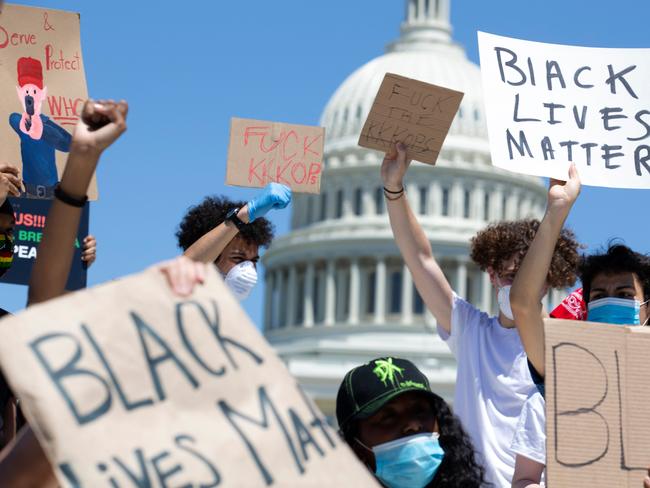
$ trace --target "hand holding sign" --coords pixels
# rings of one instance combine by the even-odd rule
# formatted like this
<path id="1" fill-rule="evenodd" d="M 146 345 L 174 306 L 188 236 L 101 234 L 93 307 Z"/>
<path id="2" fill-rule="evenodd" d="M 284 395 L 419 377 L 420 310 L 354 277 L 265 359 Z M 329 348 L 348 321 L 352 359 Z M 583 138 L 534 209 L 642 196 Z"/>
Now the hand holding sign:
<path id="1" fill-rule="evenodd" d="M 5 201 L 8 196 L 12 196 L 16 197 L 20 196 L 21 191 L 23 187 L 18 168 L 10 164 L 6 163 L 4 164 L 0 164 L 0 205 Z"/>
<path id="2" fill-rule="evenodd" d="M 276 183 L 269 183 L 264 189 L 262 194 L 248 202 L 247 206 L 248 212 L 249 222 L 252 222 L 258 218 L 263 216 L 272 209 L 283 209 L 287 207 L 291 201 L 292 195 L 291 189 L 287 186 Z"/>
<path id="3" fill-rule="evenodd" d="M 382 163 L 381 170 L 381 176 L 385 187 L 388 191 L 395 192 L 400 192 L 403 188 L 403 179 L 412 160 L 406 158 L 406 146 L 402 143 L 398 143 L 385 157 Z"/>
<path id="4" fill-rule="evenodd" d="M 396 143 L 401 142 L 406 146 L 407 158 L 430 164 L 435 164 L 442 145 L 463 98 L 463 93 L 393 74 L 387 73 L 381 85 L 360 136 L 358 144 L 363 147 L 384 151 L 392 151 Z"/>
<path id="5" fill-rule="evenodd" d="M 578 197 L 581 189 L 581 182 L 575 164 L 571 164 L 569 168 L 569 178 L 565 181 L 550 178 L 548 196 L 548 206 L 549 210 L 562 210 L 568 213 Z"/>

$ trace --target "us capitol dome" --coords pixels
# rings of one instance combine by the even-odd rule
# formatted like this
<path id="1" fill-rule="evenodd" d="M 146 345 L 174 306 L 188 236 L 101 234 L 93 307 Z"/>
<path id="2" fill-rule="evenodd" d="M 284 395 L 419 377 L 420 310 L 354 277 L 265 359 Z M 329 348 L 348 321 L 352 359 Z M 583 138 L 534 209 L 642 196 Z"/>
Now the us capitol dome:
<path id="1" fill-rule="evenodd" d="M 456 363 L 446 344 L 436 334 L 435 320 L 419 296 L 392 236 L 385 205 L 379 168 L 384 154 L 357 146 L 359 135 L 385 73 L 390 72 L 464 92 L 464 97 L 435 166 L 412 163 L 405 182 L 409 201 L 432 245 L 434 254 L 455 291 L 480 308 L 495 313 L 498 307 L 487 274 L 481 272 L 469 259 L 469 239 L 490 221 L 542 216 L 547 192 L 540 178 L 512 174 L 491 166 L 479 67 L 467 59 L 464 48 L 451 40 L 450 0 L 405 0 L 406 13 L 399 38 L 387 46 L 385 54 L 366 63 L 350 75 L 335 92 L 322 113 L 321 124 L 327 129 L 321 195 L 295 195 L 290 234 L 277 238 L 262 259 L 266 272 L 264 334 L 301 385 L 328 417 L 333 419 L 337 389 L 346 371 L 375 357 L 389 355 L 408 358 L 416 363 L 430 379 L 432 389 L 450 402 L 456 378 Z M 557 303 L 556 292 L 549 299 Z"/>

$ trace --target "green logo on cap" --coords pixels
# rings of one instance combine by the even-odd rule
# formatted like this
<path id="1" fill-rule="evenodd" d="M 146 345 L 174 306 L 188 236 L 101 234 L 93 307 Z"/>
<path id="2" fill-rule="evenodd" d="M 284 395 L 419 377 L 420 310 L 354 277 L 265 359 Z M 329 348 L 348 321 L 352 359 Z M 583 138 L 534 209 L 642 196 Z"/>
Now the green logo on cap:
<path id="1" fill-rule="evenodd" d="M 397 381 L 396 374 L 402 375 L 404 368 L 401 368 L 392 363 L 393 359 L 389 357 L 385 360 L 381 359 L 375 361 L 375 367 L 373 370 L 373 372 L 378 378 L 386 387 L 388 386 L 387 381 L 390 382 L 391 386 L 396 387 L 397 385 Z"/>

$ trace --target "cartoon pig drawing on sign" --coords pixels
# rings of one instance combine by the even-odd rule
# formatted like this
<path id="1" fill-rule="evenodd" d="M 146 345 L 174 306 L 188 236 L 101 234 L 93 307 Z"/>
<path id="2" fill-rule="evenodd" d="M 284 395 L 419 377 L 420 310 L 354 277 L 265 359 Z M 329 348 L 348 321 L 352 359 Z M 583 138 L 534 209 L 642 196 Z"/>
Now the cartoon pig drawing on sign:
<path id="1" fill-rule="evenodd" d="M 23 109 L 22 114 L 12 113 L 9 118 L 9 122 L 20 138 L 23 169 L 23 178 L 27 196 L 42 198 L 52 198 L 55 185 L 58 183 L 58 176 L 55 155 L 56 150 L 68 153 L 72 137 L 68 132 L 41 113 L 42 104 L 47 99 L 47 88 L 43 83 L 43 69 L 40 61 L 30 57 L 23 57 L 18 60 L 17 67 L 18 79 L 17 94 Z"/>

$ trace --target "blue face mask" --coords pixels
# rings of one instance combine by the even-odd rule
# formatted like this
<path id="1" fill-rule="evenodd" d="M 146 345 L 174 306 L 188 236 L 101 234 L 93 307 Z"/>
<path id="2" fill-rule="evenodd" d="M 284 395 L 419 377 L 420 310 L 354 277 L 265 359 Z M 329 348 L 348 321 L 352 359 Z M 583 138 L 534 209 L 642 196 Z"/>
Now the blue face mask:
<path id="1" fill-rule="evenodd" d="M 588 302 L 587 321 L 625 325 L 640 325 L 640 309 L 641 303 L 636 299 L 626 299 L 611 297 L 607 297 Z"/>
<path id="2" fill-rule="evenodd" d="M 437 432 L 413 435 L 375 446 L 372 450 L 375 456 L 376 469 L 375 473 L 378 479 L 388 488 L 423 488 L 432 481 L 444 457 L 444 452 L 439 443 Z"/>

